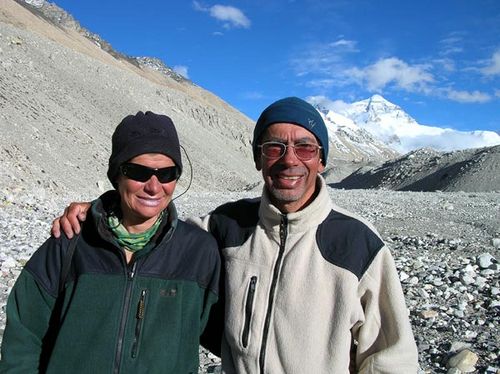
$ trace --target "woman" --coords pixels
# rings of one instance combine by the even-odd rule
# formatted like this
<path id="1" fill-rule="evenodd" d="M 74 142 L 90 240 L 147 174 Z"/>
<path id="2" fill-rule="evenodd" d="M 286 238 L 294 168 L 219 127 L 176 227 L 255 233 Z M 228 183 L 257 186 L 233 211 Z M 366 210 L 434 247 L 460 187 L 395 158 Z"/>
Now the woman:
<path id="1" fill-rule="evenodd" d="M 65 237 L 48 239 L 34 254 L 20 275 L 9 297 L 7 308 L 7 322 L 3 340 L 0 372 L 17 373 L 51 372 L 56 373 L 197 373 L 199 338 L 207 320 L 210 307 L 217 300 L 217 288 L 220 266 L 216 242 L 209 234 L 178 219 L 172 197 L 182 166 L 180 147 L 175 127 L 169 117 L 148 112 L 138 112 L 123 119 L 114 132 L 112 139 L 112 153 L 109 160 L 108 177 L 116 190 L 106 193 L 92 203 L 91 212 L 84 224 L 71 260 L 71 270 L 65 280 L 61 280 L 63 264 L 68 260 L 71 241 Z"/>

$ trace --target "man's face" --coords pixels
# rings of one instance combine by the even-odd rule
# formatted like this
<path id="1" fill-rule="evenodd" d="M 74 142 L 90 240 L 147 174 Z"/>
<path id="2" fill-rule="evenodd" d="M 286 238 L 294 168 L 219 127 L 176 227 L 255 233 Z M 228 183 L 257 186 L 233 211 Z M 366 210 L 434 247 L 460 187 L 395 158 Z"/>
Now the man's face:
<path id="1" fill-rule="evenodd" d="M 307 206 L 314 197 L 317 174 L 323 171 L 324 167 L 321 162 L 320 158 L 321 152 L 319 151 L 311 160 L 300 160 L 292 147 L 287 147 L 284 155 L 279 158 L 269 158 L 263 155 L 259 152 L 260 155 L 256 162 L 257 169 L 262 171 L 264 182 L 272 202 L 281 212 L 286 213 L 295 212 Z M 281 142 L 290 146 L 303 143 L 319 145 L 314 135 L 303 127 L 288 123 L 278 123 L 270 126 L 262 136 L 260 144 L 271 141 Z"/>

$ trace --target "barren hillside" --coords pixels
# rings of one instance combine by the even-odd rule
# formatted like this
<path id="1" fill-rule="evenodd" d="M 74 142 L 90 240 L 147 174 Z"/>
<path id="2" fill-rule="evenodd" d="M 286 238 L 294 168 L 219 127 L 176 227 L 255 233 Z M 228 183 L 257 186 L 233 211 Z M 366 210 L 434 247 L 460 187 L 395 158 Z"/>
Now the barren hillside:
<path id="1" fill-rule="evenodd" d="M 379 166 L 361 168 L 341 181 L 331 185 L 337 188 L 356 189 L 379 188 L 404 191 L 452 191 L 481 192 L 500 191 L 500 146 L 489 147 L 442 153 L 431 149 L 422 149 L 411 152 L 399 158 L 387 162 Z"/>
<path id="2" fill-rule="evenodd" d="M 149 110 L 171 116 L 176 124 L 181 140 L 193 164 L 193 190 L 229 189 L 242 190 L 258 181 L 258 173 L 253 171 L 250 143 L 252 121 L 212 94 L 189 82 L 179 82 L 148 68 L 141 68 L 123 59 L 116 58 L 71 28 L 56 27 L 42 17 L 34 14 L 12 0 L 3 0 L 0 5 L 0 121 L 2 129 L 0 136 L 1 178 L 0 187 L 36 189 L 41 193 L 72 193 L 94 195 L 110 187 L 106 177 L 106 167 L 110 151 L 111 134 L 121 119 L 128 114 Z M 180 181 L 181 186 L 187 186 L 189 179 L 189 166 Z"/>

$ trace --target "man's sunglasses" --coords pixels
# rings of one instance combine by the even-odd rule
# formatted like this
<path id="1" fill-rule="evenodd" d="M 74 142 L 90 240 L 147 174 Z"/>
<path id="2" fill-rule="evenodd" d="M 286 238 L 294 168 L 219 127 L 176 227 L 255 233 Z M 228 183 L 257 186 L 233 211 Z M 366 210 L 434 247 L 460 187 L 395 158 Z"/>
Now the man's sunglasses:
<path id="1" fill-rule="evenodd" d="M 269 141 L 257 146 L 262 149 L 261 150 L 263 156 L 269 159 L 278 159 L 284 156 L 286 152 L 287 148 L 292 148 L 297 158 L 303 161 L 307 161 L 314 158 L 318 155 L 318 151 L 323 148 L 316 144 L 309 143 L 285 144 L 281 142 L 275 141 Z"/>
<path id="2" fill-rule="evenodd" d="M 121 174 L 130 179 L 141 182 L 147 182 L 154 174 L 157 178 L 160 183 L 167 183 L 173 181 L 179 177 L 177 167 L 173 166 L 162 168 L 149 168 L 149 167 L 133 163 L 125 163 L 120 166 L 120 170 Z"/>

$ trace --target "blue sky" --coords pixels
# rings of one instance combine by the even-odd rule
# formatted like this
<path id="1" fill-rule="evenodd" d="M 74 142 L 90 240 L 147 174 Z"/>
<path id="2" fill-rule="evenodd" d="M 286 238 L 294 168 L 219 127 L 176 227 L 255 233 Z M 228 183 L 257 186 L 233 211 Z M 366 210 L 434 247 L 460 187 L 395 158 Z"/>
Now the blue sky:
<path id="1" fill-rule="evenodd" d="M 287 96 L 323 96 L 337 103 L 359 101 L 377 93 L 400 106 L 421 124 L 453 128 L 459 130 L 487 130 L 500 131 L 500 0 L 458 0 L 380 1 L 366 0 L 335 1 L 301 0 L 179 1 L 55 0 L 56 4 L 71 13 L 83 26 L 104 38 L 117 50 L 128 55 L 157 57 L 199 85 L 214 93 L 253 119 L 272 101 Z"/>

